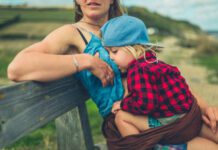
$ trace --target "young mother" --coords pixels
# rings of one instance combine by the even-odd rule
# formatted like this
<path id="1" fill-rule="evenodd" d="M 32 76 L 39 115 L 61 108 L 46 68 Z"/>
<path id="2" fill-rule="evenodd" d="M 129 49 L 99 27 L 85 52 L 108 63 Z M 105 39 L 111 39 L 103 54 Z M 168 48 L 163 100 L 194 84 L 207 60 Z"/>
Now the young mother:
<path id="1" fill-rule="evenodd" d="M 41 41 L 30 46 L 20 51 L 8 67 L 8 77 L 9 79 L 17 82 L 31 80 L 44 82 L 59 79 L 79 72 L 76 76 L 81 79 L 88 90 L 91 96 L 97 105 L 102 116 L 106 116 L 110 112 L 113 102 L 120 99 L 123 94 L 123 88 L 121 84 L 121 80 L 116 66 L 110 61 L 109 57 L 101 45 L 99 40 L 97 37 L 101 26 L 108 20 L 114 17 L 123 14 L 118 0 L 75 0 L 75 11 L 76 23 L 65 25 L 55 30 L 48 35 Z M 218 119 L 218 114 L 215 108 L 207 106 L 203 101 L 199 101 L 202 105 L 202 111 L 205 115 L 206 123 L 210 125 L 215 130 L 216 126 L 216 122 Z M 205 149 L 204 146 L 211 142 L 210 140 L 196 138 L 188 143 L 188 149 Z M 105 93 L 109 95 L 112 93 L 111 98 L 105 103 L 104 98 L 108 96 L 100 97 Z M 91 77 L 97 84 L 95 85 L 94 90 L 89 87 L 93 84 L 90 80 Z M 94 95 L 95 91 L 102 91 L 99 97 Z M 105 88 L 102 88 L 98 81 L 102 83 Z M 112 81 L 116 85 L 114 86 L 109 85 Z M 91 73 L 95 75 L 95 79 L 91 74 Z M 91 82 L 84 82 L 87 80 Z M 100 56 L 100 60 L 98 56 Z"/>

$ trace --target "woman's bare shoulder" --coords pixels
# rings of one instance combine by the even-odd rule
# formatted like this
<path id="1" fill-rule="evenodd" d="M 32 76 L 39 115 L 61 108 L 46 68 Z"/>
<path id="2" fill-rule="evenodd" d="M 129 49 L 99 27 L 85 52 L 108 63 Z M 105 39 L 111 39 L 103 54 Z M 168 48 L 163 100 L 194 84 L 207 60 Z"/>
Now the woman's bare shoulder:
<path id="1" fill-rule="evenodd" d="M 47 37 L 54 36 L 58 38 L 59 37 L 63 38 L 66 37 L 74 37 L 75 33 L 76 35 L 77 33 L 76 27 L 71 24 L 67 24 L 63 25 L 56 29 L 51 32 Z"/>
<path id="2" fill-rule="evenodd" d="M 53 50 L 59 53 L 65 53 L 69 48 L 73 46 L 78 48 L 81 40 L 79 36 L 79 34 L 76 28 L 76 27 L 71 24 L 65 24 L 54 30 L 45 37 L 42 41 L 44 44 L 49 46 Z"/>

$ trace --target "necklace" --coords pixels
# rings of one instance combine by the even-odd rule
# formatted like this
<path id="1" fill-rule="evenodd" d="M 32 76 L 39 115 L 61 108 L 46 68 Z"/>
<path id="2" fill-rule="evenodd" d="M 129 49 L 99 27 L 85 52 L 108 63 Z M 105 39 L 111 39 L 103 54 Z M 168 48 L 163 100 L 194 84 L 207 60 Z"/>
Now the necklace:
<path id="1" fill-rule="evenodd" d="M 101 25 L 97 24 L 95 24 L 81 20 L 78 22 L 82 22 L 90 25 L 99 27 L 100 29 Z"/>

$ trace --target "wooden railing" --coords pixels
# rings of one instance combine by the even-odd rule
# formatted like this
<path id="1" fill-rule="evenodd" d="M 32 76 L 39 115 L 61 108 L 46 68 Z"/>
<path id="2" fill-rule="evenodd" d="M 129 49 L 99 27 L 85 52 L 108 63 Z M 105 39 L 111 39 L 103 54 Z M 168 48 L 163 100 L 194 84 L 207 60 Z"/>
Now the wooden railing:
<path id="1" fill-rule="evenodd" d="M 57 144 L 58 150 L 90 150 L 94 149 L 94 147 L 89 124 L 85 102 L 89 97 L 80 82 L 73 77 L 69 77 L 56 81 L 47 83 L 31 82 L 25 82 L 7 86 L 0 88 L 0 149 L 10 145 L 22 137 L 37 129 L 46 124 L 52 120 L 55 119 L 56 128 L 57 132 Z"/>

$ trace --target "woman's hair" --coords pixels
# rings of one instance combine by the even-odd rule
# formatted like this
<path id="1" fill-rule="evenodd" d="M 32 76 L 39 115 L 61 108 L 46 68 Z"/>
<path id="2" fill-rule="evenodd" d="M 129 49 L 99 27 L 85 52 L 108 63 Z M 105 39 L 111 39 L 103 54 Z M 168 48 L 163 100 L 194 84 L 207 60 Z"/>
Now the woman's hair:
<path id="1" fill-rule="evenodd" d="M 119 16 L 121 16 L 124 12 L 123 8 L 122 8 L 119 0 L 114 0 L 113 4 L 110 5 L 109 12 L 109 19 Z M 77 3 L 76 0 L 74 0 L 74 4 L 75 18 L 74 17 L 76 23 L 78 21 L 83 17 L 83 14 L 80 7 Z"/>

